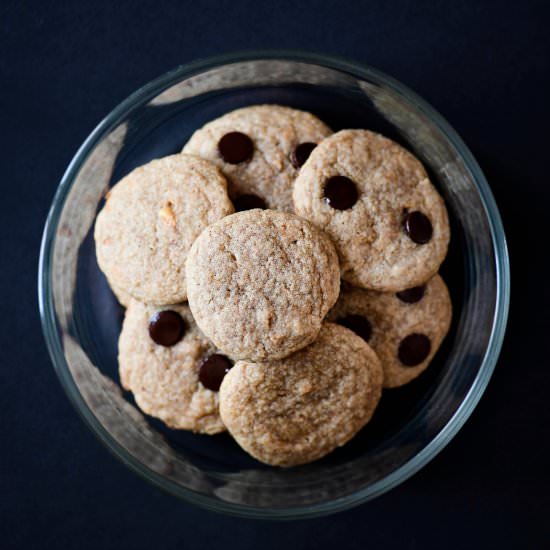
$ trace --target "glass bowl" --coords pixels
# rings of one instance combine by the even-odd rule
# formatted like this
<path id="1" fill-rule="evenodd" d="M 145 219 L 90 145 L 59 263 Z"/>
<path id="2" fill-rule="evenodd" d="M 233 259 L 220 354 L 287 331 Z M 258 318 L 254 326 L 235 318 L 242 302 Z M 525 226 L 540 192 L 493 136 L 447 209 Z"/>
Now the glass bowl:
<path id="1" fill-rule="evenodd" d="M 229 55 L 182 66 L 144 86 L 113 110 L 94 130 L 75 155 L 58 188 L 44 229 L 39 270 L 39 301 L 43 329 L 56 372 L 75 407 L 102 442 L 127 465 L 153 483 L 187 501 L 209 509 L 249 517 L 288 519 L 319 516 L 346 509 L 378 496 L 411 476 L 429 461 L 451 440 L 471 413 L 487 385 L 499 353 L 506 324 L 509 299 L 509 266 L 505 238 L 497 207 L 480 168 L 457 134 L 428 104 L 398 82 L 369 67 L 310 53 L 272 51 Z M 123 314 L 97 266 L 92 235 L 94 220 L 107 188 L 135 167 L 159 157 L 178 152 L 194 130 L 207 121 L 237 107 L 261 103 L 279 103 L 311 111 L 334 128 L 372 128 L 403 144 L 421 159 L 448 204 L 452 233 L 450 252 L 441 269 L 453 296 L 454 320 L 449 335 L 429 369 L 410 385 L 385 392 L 373 420 L 349 443 L 316 463 L 289 469 L 269 468 L 248 457 L 226 433 L 212 437 L 174 431 L 140 412 L 130 396 L 119 387 L 117 368 L 117 340 Z"/>

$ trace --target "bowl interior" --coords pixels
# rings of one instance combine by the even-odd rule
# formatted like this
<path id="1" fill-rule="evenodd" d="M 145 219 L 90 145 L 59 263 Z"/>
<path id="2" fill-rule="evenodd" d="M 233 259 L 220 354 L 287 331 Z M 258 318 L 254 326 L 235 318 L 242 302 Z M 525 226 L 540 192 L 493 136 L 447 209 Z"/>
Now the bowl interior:
<path id="1" fill-rule="evenodd" d="M 338 67 L 296 60 L 256 59 L 174 73 L 128 100 L 99 127 L 77 155 L 67 173 L 51 213 L 46 233 L 42 272 L 44 297 L 51 300 L 50 316 L 46 316 L 46 333 L 60 378 L 82 414 L 111 449 L 150 480 L 187 499 L 217 509 L 251 515 L 293 516 L 325 513 L 374 496 L 409 475 L 426 460 L 427 449 L 443 445 L 451 421 L 482 374 L 493 327 L 497 297 L 497 267 L 488 217 L 472 170 L 449 137 L 416 99 L 395 88 L 393 83 L 369 72 L 359 75 Z M 452 329 L 429 369 L 408 386 L 386 391 L 372 420 L 352 441 L 317 463 L 290 469 L 268 468 L 248 456 L 228 435 L 204 436 L 172 430 L 137 410 L 131 395 L 120 390 L 117 369 L 117 341 L 124 315 L 96 263 L 92 222 L 103 201 L 103 192 L 131 170 L 155 158 L 179 152 L 194 130 L 215 117 L 238 107 L 263 103 L 276 103 L 311 111 L 336 130 L 344 128 L 367 128 L 381 133 L 404 145 L 422 160 L 447 203 L 451 221 L 452 236 L 449 254 L 440 270 L 451 291 L 454 313 Z"/>

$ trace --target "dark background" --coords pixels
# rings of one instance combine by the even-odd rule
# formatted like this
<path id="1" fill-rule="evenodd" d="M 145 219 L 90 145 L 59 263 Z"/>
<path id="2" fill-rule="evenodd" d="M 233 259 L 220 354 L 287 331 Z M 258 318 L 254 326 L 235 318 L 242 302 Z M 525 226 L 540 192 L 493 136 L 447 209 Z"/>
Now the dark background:
<path id="1" fill-rule="evenodd" d="M 550 499 L 548 319 L 549 285 L 547 281 L 549 176 L 549 99 L 550 19 L 544 2 L 425 2 L 413 1 L 331 2 L 193 1 L 34 2 L 0 0 L 0 258 L 1 309 L 0 354 L 0 548 L 176 548 L 180 549 L 381 548 L 549 548 Z M 57 183 L 76 149 L 102 117 L 138 87 L 175 66 L 199 58 L 235 50 L 254 48 L 298 48 L 339 55 L 375 66 L 409 85 L 443 114 L 471 148 L 485 172 L 501 209 L 510 247 L 513 287 L 511 317 L 502 354 L 487 392 L 465 427 L 437 458 L 403 485 L 370 503 L 329 518 L 282 524 L 230 518 L 196 509 L 160 492 L 134 475 L 108 453 L 79 419 L 58 383 L 45 348 L 38 317 L 36 278 L 40 235 Z"/>

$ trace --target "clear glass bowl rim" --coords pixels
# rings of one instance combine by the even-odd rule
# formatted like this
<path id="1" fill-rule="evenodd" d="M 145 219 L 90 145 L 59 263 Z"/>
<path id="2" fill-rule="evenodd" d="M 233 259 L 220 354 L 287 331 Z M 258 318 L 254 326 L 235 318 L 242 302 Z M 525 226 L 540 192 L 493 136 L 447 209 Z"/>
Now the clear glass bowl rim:
<path id="1" fill-rule="evenodd" d="M 260 50 L 230 53 L 197 61 L 177 67 L 145 85 L 129 96 L 107 115 L 91 133 L 78 150 L 64 173 L 54 197 L 46 222 L 41 243 L 38 276 L 38 293 L 41 324 L 51 359 L 62 386 L 79 414 L 104 445 L 127 466 L 158 487 L 186 501 L 207 509 L 243 517 L 270 519 L 297 519 L 323 516 L 345 510 L 377 497 L 406 480 L 429 462 L 449 443 L 472 413 L 488 384 L 501 349 L 508 316 L 510 293 L 510 272 L 508 252 L 501 218 L 491 191 L 483 174 L 472 154 L 458 135 L 440 114 L 415 93 L 396 80 L 369 66 L 332 56 L 303 51 L 287 50 Z M 344 497 L 310 506 L 287 508 L 258 508 L 226 502 L 183 488 L 144 466 L 115 441 L 103 427 L 86 404 L 72 378 L 64 355 L 60 331 L 57 325 L 51 284 L 50 269 L 58 223 L 67 195 L 83 163 L 100 140 L 123 120 L 128 112 L 138 105 L 145 103 L 167 88 L 190 76 L 228 64 L 261 60 L 273 60 L 310 63 L 341 71 L 357 77 L 372 80 L 403 96 L 436 125 L 460 156 L 469 170 L 486 213 L 496 260 L 496 297 L 491 336 L 478 373 L 468 393 L 454 415 L 439 433 L 411 460 L 378 482 Z"/>

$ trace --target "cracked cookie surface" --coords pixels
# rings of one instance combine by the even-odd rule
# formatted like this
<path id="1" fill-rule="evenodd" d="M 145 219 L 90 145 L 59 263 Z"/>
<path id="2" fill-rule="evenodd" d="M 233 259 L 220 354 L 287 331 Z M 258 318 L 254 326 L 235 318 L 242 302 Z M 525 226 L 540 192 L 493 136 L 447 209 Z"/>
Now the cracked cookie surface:
<path id="1" fill-rule="evenodd" d="M 183 149 L 183 152 L 200 156 L 217 164 L 229 179 L 229 194 L 239 211 L 240 197 L 256 196 L 263 201 L 267 208 L 293 212 L 292 187 L 301 165 L 309 153 L 308 147 L 296 148 L 303 144 L 315 145 L 332 133 L 329 127 L 313 115 L 307 112 L 278 105 L 267 104 L 241 108 L 226 114 L 208 123 L 194 133 Z M 248 154 L 235 155 L 237 147 L 243 146 L 242 142 L 234 141 L 234 146 L 226 160 L 221 153 L 219 144 L 223 137 L 236 132 L 243 134 L 250 139 Z"/>
<path id="2" fill-rule="evenodd" d="M 348 441 L 369 421 L 380 399 L 383 375 L 379 359 L 370 347 L 350 330 L 332 323 L 323 323 L 319 336 L 312 344 L 287 358 L 276 361 L 255 362 L 239 361 L 226 376 L 220 389 L 220 414 L 229 431 L 243 449 L 264 463 L 281 466 L 292 466 L 317 460 Z"/>
<path id="3" fill-rule="evenodd" d="M 106 204 L 97 216 L 94 236 L 98 263 L 111 285 L 126 302 L 128 294 L 147 303 L 166 304 L 183 302 L 186 298 L 185 262 L 190 246 L 205 227 L 234 211 L 233 206 L 227 195 L 225 178 L 215 165 L 199 158 L 180 154 L 156 160 L 134 170 L 113 187 L 107 197 Z"/>
<path id="4" fill-rule="evenodd" d="M 437 272 L 446 254 L 450 233 L 447 212 L 442 199 L 430 181 L 421 163 L 411 154 L 396 143 L 378 134 L 365 130 L 343 130 L 323 140 L 312 153 L 302 168 L 295 182 L 293 196 L 296 213 L 310 220 L 330 235 L 339 254 L 342 279 L 356 286 L 383 291 L 398 291 L 423 283 Z"/>
<path id="5" fill-rule="evenodd" d="M 312 342 L 319 331 L 323 319 L 338 297 L 340 282 L 337 255 L 329 238 L 306 220 L 289 213 L 255 209 L 231 215 L 210 226 L 200 235 L 191 248 L 187 262 L 187 275 L 189 304 L 199 327 L 224 352 L 236 358 L 260 359 L 284 357 Z"/>

